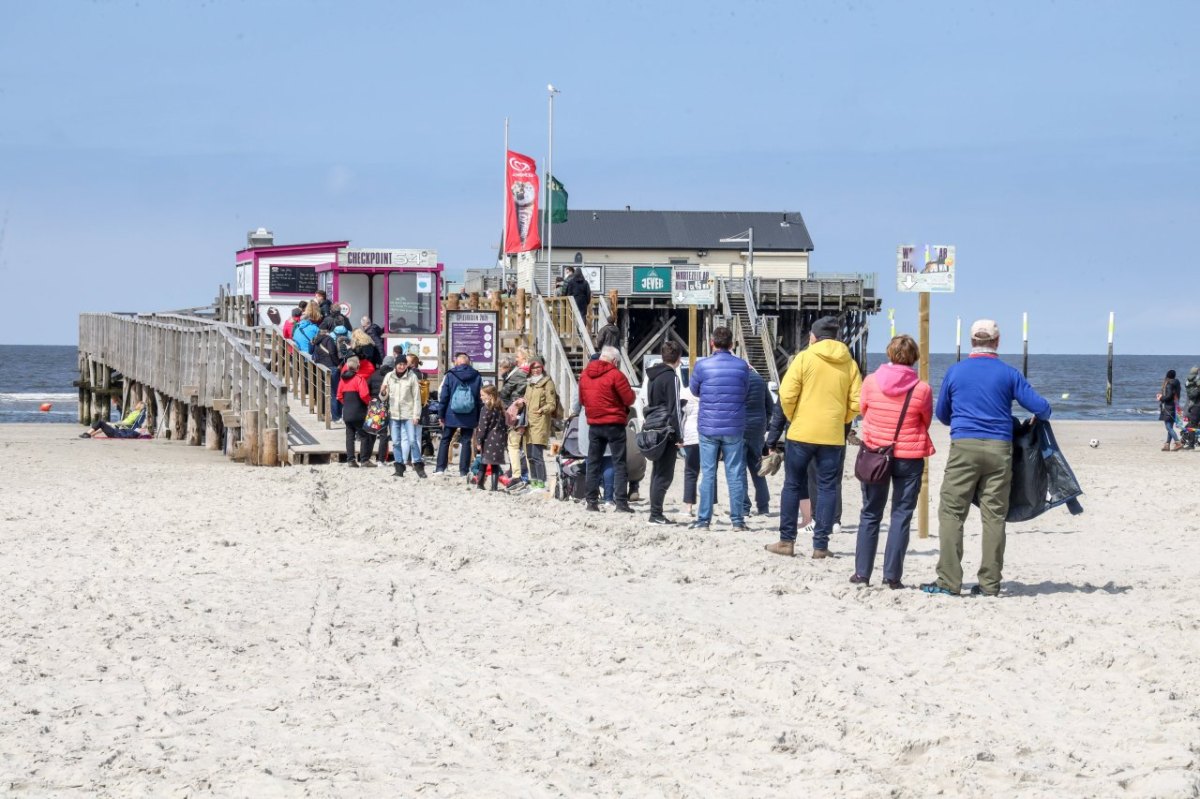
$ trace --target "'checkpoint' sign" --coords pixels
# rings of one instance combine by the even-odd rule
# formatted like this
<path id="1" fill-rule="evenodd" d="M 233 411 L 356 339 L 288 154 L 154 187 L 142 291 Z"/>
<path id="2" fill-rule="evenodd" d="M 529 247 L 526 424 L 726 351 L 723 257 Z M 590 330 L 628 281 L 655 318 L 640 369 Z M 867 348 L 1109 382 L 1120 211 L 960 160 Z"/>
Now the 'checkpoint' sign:
<path id="1" fill-rule="evenodd" d="M 955 289 L 956 249 L 954 245 L 925 245 L 922 251 L 914 245 L 898 245 L 897 250 L 897 289 L 902 292 L 953 293 Z"/>

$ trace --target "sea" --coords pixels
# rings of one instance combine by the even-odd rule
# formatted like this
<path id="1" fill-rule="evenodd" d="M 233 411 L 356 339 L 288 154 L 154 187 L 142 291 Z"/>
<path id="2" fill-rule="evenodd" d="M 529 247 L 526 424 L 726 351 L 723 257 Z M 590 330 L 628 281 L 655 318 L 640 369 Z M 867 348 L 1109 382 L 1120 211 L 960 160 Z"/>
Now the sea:
<path id="1" fill-rule="evenodd" d="M 1051 402 L 1055 419 L 1136 420 L 1158 421 L 1156 396 L 1167 369 L 1175 369 L 1182 383 L 1192 365 L 1200 365 L 1200 356 L 1115 355 L 1112 406 L 1105 403 L 1106 355 L 1040 355 L 1030 354 L 1028 379 L 1034 388 Z M 75 423 L 78 419 L 78 395 L 71 383 L 78 379 L 77 350 L 75 346 L 46 346 L 0 345 L 0 423 Z M 945 372 L 955 361 L 955 353 L 938 353 L 931 356 L 931 383 L 936 391 Z M 870 353 L 867 366 L 872 370 L 885 359 L 882 353 Z M 1020 354 L 1004 354 L 1003 359 L 1020 370 L 1022 358 Z"/>

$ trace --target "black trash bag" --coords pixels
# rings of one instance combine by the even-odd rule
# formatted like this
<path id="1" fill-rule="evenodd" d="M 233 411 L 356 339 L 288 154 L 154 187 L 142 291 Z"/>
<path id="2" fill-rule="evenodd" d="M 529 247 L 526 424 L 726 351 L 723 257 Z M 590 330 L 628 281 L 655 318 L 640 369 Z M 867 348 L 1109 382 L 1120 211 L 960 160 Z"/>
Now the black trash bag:
<path id="1" fill-rule="evenodd" d="M 673 439 L 673 435 L 670 425 L 670 411 L 664 406 L 650 406 L 645 412 L 641 431 L 636 436 L 636 443 L 638 448 L 647 460 L 653 461 L 659 459 Z"/>
<path id="2" fill-rule="evenodd" d="M 1077 499 L 1083 492 L 1078 481 L 1061 451 L 1049 423 L 1043 420 L 1019 421 L 1013 418 L 1012 478 L 1008 510 L 1006 521 L 1015 522 L 1029 521 L 1051 509 L 1065 504 L 1072 515 L 1080 514 L 1084 509 Z M 978 507 L 979 500 L 977 495 L 972 502 Z"/>

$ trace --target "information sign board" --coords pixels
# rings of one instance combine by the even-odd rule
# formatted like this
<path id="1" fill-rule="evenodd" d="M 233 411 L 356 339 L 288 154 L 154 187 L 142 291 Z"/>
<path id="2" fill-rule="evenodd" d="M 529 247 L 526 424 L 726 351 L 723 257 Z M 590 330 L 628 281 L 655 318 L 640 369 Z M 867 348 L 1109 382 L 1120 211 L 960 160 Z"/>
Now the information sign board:
<path id="1" fill-rule="evenodd" d="M 897 250 L 897 287 L 900 292 L 953 293 L 955 289 L 956 249 L 954 245 L 925 245 L 922 251 L 914 245 L 898 245 Z"/>
<path id="2" fill-rule="evenodd" d="M 716 301 L 716 287 L 712 277 L 711 270 L 706 268 L 681 268 L 677 267 L 673 269 L 672 290 L 672 295 L 675 305 L 714 306 Z"/>
<path id="3" fill-rule="evenodd" d="M 478 372 L 495 375 L 497 369 L 498 315 L 496 311 L 463 311 L 447 310 L 448 357 L 453 358 L 456 353 L 464 352 L 471 358 L 472 364 Z"/>

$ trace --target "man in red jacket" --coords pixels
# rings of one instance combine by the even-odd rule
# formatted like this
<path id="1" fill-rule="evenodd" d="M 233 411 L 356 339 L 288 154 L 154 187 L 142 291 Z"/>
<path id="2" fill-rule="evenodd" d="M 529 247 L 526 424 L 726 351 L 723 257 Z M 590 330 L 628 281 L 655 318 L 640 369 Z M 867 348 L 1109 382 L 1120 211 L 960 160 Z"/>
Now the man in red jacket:
<path id="1" fill-rule="evenodd" d="M 589 428 L 586 473 L 586 506 L 588 511 L 599 511 L 599 490 L 602 474 L 602 462 L 606 447 L 611 451 L 614 467 L 614 491 L 615 507 L 618 512 L 633 513 L 628 503 L 628 474 L 626 456 L 626 427 L 629 409 L 635 402 L 635 396 L 626 377 L 616 365 L 621 357 L 616 347 L 606 346 L 601 351 L 599 358 L 590 362 L 584 370 L 579 383 L 580 402 L 586 413 Z"/>

